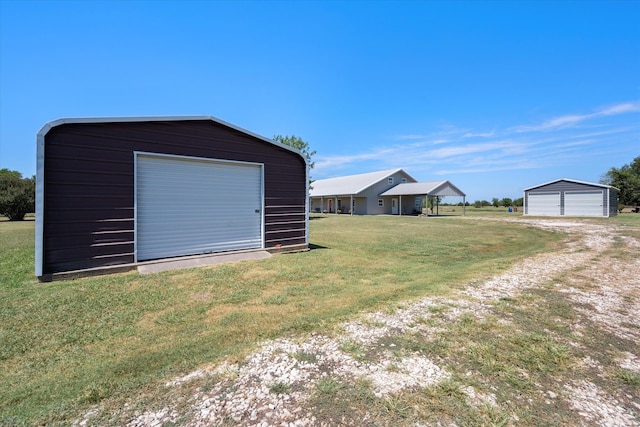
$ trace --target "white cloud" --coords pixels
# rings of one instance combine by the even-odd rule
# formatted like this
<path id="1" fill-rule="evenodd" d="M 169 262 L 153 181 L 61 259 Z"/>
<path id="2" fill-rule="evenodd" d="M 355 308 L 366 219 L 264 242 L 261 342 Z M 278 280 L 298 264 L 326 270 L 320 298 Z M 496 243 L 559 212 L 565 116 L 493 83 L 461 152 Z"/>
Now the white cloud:
<path id="1" fill-rule="evenodd" d="M 572 126 L 588 120 L 595 119 L 601 117 L 616 115 L 640 111 L 640 101 L 617 104 L 609 107 L 602 108 L 595 112 L 590 114 L 582 114 L 566 115 L 550 119 L 538 125 L 523 125 L 512 128 L 512 131 L 519 133 L 528 132 L 545 131 Z"/>
<path id="2" fill-rule="evenodd" d="M 593 132 L 570 135 L 569 134 L 568 138 L 591 138 L 601 136 L 609 135 L 626 132 L 633 130 L 631 127 L 625 127 L 623 128 L 615 128 L 597 132 Z"/>
<path id="3" fill-rule="evenodd" d="M 410 134 L 406 135 L 398 135 L 394 137 L 393 138 L 397 140 L 411 140 L 422 139 L 427 138 L 427 136 L 418 134 Z"/>
<path id="4" fill-rule="evenodd" d="M 640 112 L 640 101 L 636 102 L 632 102 L 620 104 L 615 105 L 602 110 L 597 114 L 604 116 L 614 115 L 627 113 L 632 112 Z"/>
<path id="5" fill-rule="evenodd" d="M 518 145 L 510 141 L 495 141 L 497 142 L 492 142 L 477 144 L 470 144 L 446 147 L 441 148 L 429 151 L 428 154 L 430 157 L 442 159 L 452 157 L 463 156 L 469 154 L 483 152 L 490 152 L 496 150 L 502 150 L 512 148 Z"/>
<path id="6" fill-rule="evenodd" d="M 393 137 L 396 143 L 383 147 L 374 147 L 364 152 L 351 154 L 317 157 L 314 177 L 321 178 L 341 175 L 345 172 L 357 173 L 401 167 L 411 171 L 416 169 L 428 174 L 444 175 L 458 173 L 474 173 L 542 168 L 553 166 L 580 165 L 587 158 L 594 158 L 615 147 L 620 139 L 629 140 L 639 136 L 640 125 L 599 121 L 596 125 L 598 129 L 585 131 L 581 124 L 591 120 L 640 111 L 640 102 L 618 104 L 600 109 L 590 114 L 569 114 L 556 117 L 534 126 L 517 126 L 487 132 L 449 127 L 444 131 L 439 130 L 431 134 L 406 134 L 400 137 Z"/>
<path id="7" fill-rule="evenodd" d="M 366 153 L 362 153 L 350 155 L 318 156 L 315 162 L 314 172 L 322 174 L 326 170 L 340 169 L 351 164 L 363 161 L 367 161 L 384 159 L 387 156 L 395 152 L 394 148 L 386 148 L 384 149 L 379 149 L 375 151 Z"/>
<path id="8" fill-rule="evenodd" d="M 489 138 L 497 135 L 495 129 L 494 131 L 486 132 L 467 132 L 463 135 L 462 136 L 466 138 L 474 137 L 478 137 Z"/>

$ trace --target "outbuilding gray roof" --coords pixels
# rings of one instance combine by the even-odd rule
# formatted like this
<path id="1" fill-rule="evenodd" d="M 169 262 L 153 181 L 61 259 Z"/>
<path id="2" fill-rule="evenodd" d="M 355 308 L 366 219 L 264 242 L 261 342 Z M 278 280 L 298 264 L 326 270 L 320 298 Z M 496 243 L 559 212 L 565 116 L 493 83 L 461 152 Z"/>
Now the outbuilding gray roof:
<path id="1" fill-rule="evenodd" d="M 401 169 L 393 169 L 356 175 L 344 176 L 314 181 L 311 185 L 310 196 L 317 197 L 341 195 L 355 195 L 360 193 L 369 187 L 401 171 L 405 173 L 410 180 L 417 181 Z"/>
<path id="2" fill-rule="evenodd" d="M 559 182 L 563 181 L 580 184 L 604 188 L 612 188 L 619 191 L 619 189 L 613 186 L 608 185 L 577 180 L 571 179 L 563 178 L 540 184 L 527 188 L 525 188 L 524 191 L 528 191 L 536 188 L 545 186 Z"/>
<path id="3" fill-rule="evenodd" d="M 380 196 L 391 196 L 414 195 L 445 196 L 459 196 L 463 197 L 467 195 L 461 191 L 447 180 L 442 181 L 423 182 L 405 183 L 401 183 L 380 194 Z"/>

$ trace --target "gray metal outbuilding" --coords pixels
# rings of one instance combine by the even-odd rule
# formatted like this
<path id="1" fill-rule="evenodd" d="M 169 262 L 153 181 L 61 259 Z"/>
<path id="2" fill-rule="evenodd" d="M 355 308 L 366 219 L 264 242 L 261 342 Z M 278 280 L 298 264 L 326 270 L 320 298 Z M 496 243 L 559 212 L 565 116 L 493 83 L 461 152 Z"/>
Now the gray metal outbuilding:
<path id="1" fill-rule="evenodd" d="M 617 216 L 618 210 L 618 189 L 612 186 L 563 178 L 528 188 L 524 190 L 524 214 L 535 216 L 570 216 L 603 217 Z"/>
<path id="2" fill-rule="evenodd" d="M 46 124 L 37 135 L 37 161 L 35 273 L 44 281 L 56 274 L 83 271 L 108 271 L 116 267 L 135 267 L 139 262 L 175 257 L 259 249 L 284 251 L 308 248 L 308 170 L 305 157 L 298 151 L 210 116 L 140 117 L 61 119 Z"/>

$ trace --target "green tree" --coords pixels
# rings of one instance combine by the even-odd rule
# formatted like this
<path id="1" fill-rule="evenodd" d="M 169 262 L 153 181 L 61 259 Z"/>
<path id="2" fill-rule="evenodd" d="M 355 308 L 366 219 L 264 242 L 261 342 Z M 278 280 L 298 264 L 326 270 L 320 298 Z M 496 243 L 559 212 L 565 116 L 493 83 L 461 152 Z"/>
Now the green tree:
<path id="1" fill-rule="evenodd" d="M 497 198 L 493 198 L 492 201 L 492 205 L 497 208 L 498 207 L 500 206 L 500 200 Z"/>
<path id="2" fill-rule="evenodd" d="M 428 206 L 432 214 L 433 212 L 434 214 L 434 209 L 438 209 L 437 208 L 441 203 L 443 197 L 439 196 L 433 196 L 428 198 Z M 423 206 L 424 208 L 425 201 L 423 201 Z"/>
<path id="3" fill-rule="evenodd" d="M 513 206 L 520 207 L 522 207 L 524 202 L 523 196 L 519 198 L 514 200 L 513 202 Z"/>
<path id="4" fill-rule="evenodd" d="M 638 156 L 629 164 L 625 164 L 620 169 L 613 167 L 601 178 L 600 182 L 607 185 L 612 185 L 620 190 L 619 197 L 620 204 L 627 205 L 640 205 L 640 156 Z"/>
<path id="5" fill-rule="evenodd" d="M 473 205 L 474 207 L 479 208 L 483 208 L 489 206 L 491 206 L 491 203 L 485 200 L 478 200 L 473 203 Z"/>
<path id="6" fill-rule="evenodd" d="M 501 205 L 505 207 L 508 207 L 513 206 L 513 202 L 511 198 L 503 198 L 500 202 Z"/>
<path id="7" fill-rule="evenodd" d="M 315 162 L 312 161 L 312 157 L 316 154 L 315 150 L 311 151 L 309 143 L 294 135 L 289 136 L 287 135 L 274 135 L 273 140 L 282 144 L 287 145 L 298 150 L 303 154 L 307 161 L 310 170 L 314 168 Z M 310 177 L 310 184 L 312 181 Z"/>
<path id="8" fill-rule="evenodd" d="M 3 167 L 0 171 L 0 215 L 6 216 L 11 221 L 23 220 L 26 214 L 35 211 L 35 177 L 29 178 L 23 178 L 20 172 L 10 170 Z"/>

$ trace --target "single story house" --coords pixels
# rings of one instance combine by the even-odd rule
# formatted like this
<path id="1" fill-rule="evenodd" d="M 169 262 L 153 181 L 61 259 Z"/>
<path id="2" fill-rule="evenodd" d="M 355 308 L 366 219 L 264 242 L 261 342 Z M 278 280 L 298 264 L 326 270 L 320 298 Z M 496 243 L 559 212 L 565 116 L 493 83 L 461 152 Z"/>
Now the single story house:
<path id="1" fill-rule="evenodd" d="M 37 137 L 35 274 L 42 280 L 51 280 L 55 274 L 75 272 L 106 272 L 135 268 L 140 262 L 181 256 L 258 249 L 286 251 L 308 248 L 308 167 L 305 157 L 296 150 L 210 116 L 171 117 L 78 118 L 57 120 L 44 124 Z"/>
<path id="2" fill-rule="evenodd" d="M 397 215 L 421 213 L 424 200 L 436 196 L 459 196 L 465 198 L 465 194 L 448 181 L 424 182 L 420 183 L 401 168 L 381 171 L 319 180 L 312 182 L 310 193 L 310 208 L 312 212 L 366 214 L 388 214 Z"/>
<path id="3" fill-rule="evenodd" d="M 574 216 L 605 217 L 616 216 L 618 212 L 618 189 L 612 186 L 563 178 L 531 187 L 524 190 L 524 215 L 547 216 Z"/>

